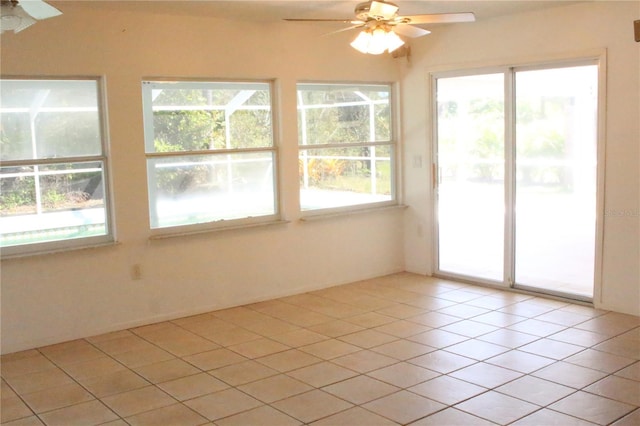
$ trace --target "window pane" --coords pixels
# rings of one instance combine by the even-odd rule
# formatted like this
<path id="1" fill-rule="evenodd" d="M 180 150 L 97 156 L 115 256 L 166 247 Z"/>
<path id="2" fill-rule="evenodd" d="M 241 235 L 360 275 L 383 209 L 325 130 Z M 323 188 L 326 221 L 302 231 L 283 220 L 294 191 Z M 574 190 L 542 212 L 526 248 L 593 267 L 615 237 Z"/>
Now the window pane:
<path id="1" fill-rule="evenodd" d="M 157 228 L 269 215 L 275 214 L 274 189 L 274 160 L 272 151 L 255 153 L 216 154 L 193 156 L 180 156 L 148 159 L 151 227 Z"/>
<path id="2" fill-rule="evenodd" d="M 324 149 L 305 149 L 300 151 L 299 167 L 301 190 L 301 209 L 306 210 L 339 207 L 388 201 L 392 200 L 392 171 L 391 154 L 392 148 L 389 144 L 382 146 L 372 146 Z"/>
<path id="3" fill-rule="evenodd" d="M 299 139 L 301 145 L 386 141 L 391 141 L 390 85 L 368 85 L 364 86 L 350 85 L 300 84 L 298 88 Z"/>
<path id="4" fill-rule="evenodd" d="M 597 134 L 597 102 L 598 66 L 589 66 L 516 72 L 517 113 L 516 168 L 516 283 L 544 289 L 592 297 L 593 289 L 595 253 Z"/>
<path id="5" fill-rule="evenodd" d="M 499 281 L 503 280 L 504 238 L 504 84 L 504 74 L 488 74 L 446 78 L 438 78 L 437 83 L 437 149 L 439 173 L 438 198 L 438 239 L 439 271 Z"/>
<path id="6" fill-rule="evenodd" d="M 3 161 L 102 155 L 101 132 L 97 81 L 91 80 L 3 80 L 0 86 L 0 97 L 2 128 L 0 132 L 0 151 Z"/>
<path id="7" fill-rule="evenodd" d="M 150 105 L 145 105 L 145 120 L 153 120 L 153 128 L 147 128 L 146 141 L 146 149 L 147 153 L 162 152 L 180 152 L 222 149 L 259 148 L 273 146 L 273 136 L 271 118 L 270 86 L 266 83 L 208 83 L 186 82 L 162 83 L 144 82 L 143 90 Z"/>
<path id="8" fill-rule="evenodd" d="M 87 162 L 83 163 L 68 163 L 44 166 L 14 167 L 0 167 L 0 227 L 3 231 L 1 238 L 1 246 L 8 246 L 87 237 L 107 234 L 104 189 L 104 168 L 102 162 Z"/>

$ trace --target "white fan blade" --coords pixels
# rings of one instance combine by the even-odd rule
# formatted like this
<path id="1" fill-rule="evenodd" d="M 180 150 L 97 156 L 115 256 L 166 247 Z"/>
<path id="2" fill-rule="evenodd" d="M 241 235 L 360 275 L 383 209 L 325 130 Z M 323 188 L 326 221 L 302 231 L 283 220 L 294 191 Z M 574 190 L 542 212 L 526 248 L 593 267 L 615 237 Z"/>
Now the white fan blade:
<path id="1" fill-rule="evenodd" d="M 475 15 L 469 11 L 465 13 L 454 13 L 432 14 L 424 15 L 404 16 L 397 19 L 404 23 L 417 24 L 457 23 L 464 22 L 475 22 Z"/>
<path id="2" fill-rule="evenodd" d="M 405 24 L 399 24 L 393 27 L 393 31 L 398 34 L 404 36 L 414 38 L 430 34 L 430 31 L 420 28 Z"/>
<path id="3" fill-rule="evenodd" d="M 19 5 L 32 17 L 37 20 L 41 20 L 57 16 L 62 14 L 62 12 L 50 5 L 41 0 L 20 0 Z"/>
<path id="4" fill-rule="evenodd" d="M 285 18 L 282 20 L 293 22 L 334 22 L 351 23 L 355 24 L 356 23 L 362 22 L 362 21 L 350 19 L 325 19 L 303 18 Z"/>
<path id="5" fill-rule="evenodd" d="M 398 6 L 391 4 L 383 2 L 376 1 L 372 1 L 368 15 L 376 19 L 389 20 L 393 18 L 396 14 L 398 10 Z"/>
<path id="6" fill-rule="evenodd" d="M 343 32 L 348 31 L 352 31 L 350 30 L 361 28 L 365 26 L 365 23 L 361 23 L 359 24 L 354 25 L 341 29 L 337 30 L 324 34 L 323 35 L 323 36 L 327 36 Z"/>

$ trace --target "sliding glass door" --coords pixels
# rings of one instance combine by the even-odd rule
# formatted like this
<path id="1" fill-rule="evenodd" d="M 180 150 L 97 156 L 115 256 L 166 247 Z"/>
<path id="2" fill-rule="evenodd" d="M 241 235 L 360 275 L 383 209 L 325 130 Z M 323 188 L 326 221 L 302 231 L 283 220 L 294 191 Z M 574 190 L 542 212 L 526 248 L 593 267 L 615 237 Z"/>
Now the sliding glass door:
<path id="1" fill-rule="evenodd" d="M 504 137 L 505 133 L 504 114 L 504 77 L 502 73 L 464 76 L 439 79 L 437 89 L 438 190 L 437 213 L 439 228 L 439 269 L 444 272 L 465 276 L 471 276 L 494 281 L 503 281 L 504 208 Z"/>
<path id="2" fill-rule="evenodd" d="M 445 75 L 435 77 L 436 111 L 435 151 L 437 170 L 436 205 L 437 229 L 437 274 L 484 282 L 509 284 L 515 287 L 585 299 L 593 297 L 595 254 L 598 67 L 594 63 L 574 66 L 538 68 L 511 68 L 497 72 Z"/>

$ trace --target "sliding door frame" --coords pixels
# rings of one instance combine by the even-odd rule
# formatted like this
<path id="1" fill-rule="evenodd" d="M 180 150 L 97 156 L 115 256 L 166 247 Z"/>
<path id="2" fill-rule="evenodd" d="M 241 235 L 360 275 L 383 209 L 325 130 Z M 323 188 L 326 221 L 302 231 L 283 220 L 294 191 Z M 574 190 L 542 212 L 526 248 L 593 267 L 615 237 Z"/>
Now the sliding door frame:
<path id="1" fill-rule="evenodd" d="M 531 62 L 498 67 L 476 67 L 465 69 L 454 69 L 428 73 L 431 112 L 429 121 L 432 125 L 431 133 L 432 147 L 432 178 L 433 234 L 433 276 L 496 287 L 504 287 L 535 294 L 540 293 L 563 298 L 598 304 L 602 301 L 602 272 L 604 229 L 605 138 L 606 132 L 606 50 L 569 58 Z M 572 67 L 586 65 L 595 65 L 598 69 L 598 77 L 596 147 L 596 216 L 594 245 L 595 253 L 593 269 L 593 298 L 588 298 L 580 295 L 544 290 L 528 286 L 520 285 L 515 282 L 515 230 L 516 158 L 515 143 L 516 139 L 515 76 L 517 72 Z M 438 195 L 440 180 L 438 157 L 437 79 L 498 73 L 504 74 L 504 116 L 505 122 L 504 151 L 504 201 L 505 205 L 504 224 L 503 282 L 439 270 L 439 206 Z"/>

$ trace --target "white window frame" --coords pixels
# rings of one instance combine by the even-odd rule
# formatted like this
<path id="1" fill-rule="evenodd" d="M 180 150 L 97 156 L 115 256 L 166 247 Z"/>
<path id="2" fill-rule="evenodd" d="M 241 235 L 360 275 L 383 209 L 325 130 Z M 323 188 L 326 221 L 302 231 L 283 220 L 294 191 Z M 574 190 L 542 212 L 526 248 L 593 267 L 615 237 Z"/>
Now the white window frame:
<path id="1" fill-rule="evenodd" d="M 101 235 L 86 237 L 63 239 L 54 241 L 38 242 L 2 247 L 1 252 L 2 258 L 10 258 L 95 247 L 106 245 L 111 245 L 115 243 L 115 233 L 113 199 L 111 191 L 110 165 L 107 120 L 106 85 L 103 77 L 92 76 L 0 76 L 0 81 L 15 80 L 39 82 L 58 81 L 92 81 L 96 83 L 101 153 L 97 155 L 18 160 L 2 160 L 2 167 L 37 166 L 47 166 L 83 162 L 98 162 L 102 164 L 104 200 L 105 234 Z"/>
<path id="2" fill-rule="evenodd" d="M 147 162 L 147 178 L 149 222 L 151 239 L 161 239 L 212 231 L 238 229 L 275 224 L 286 223 L 281 218 L 281 210 L 279 192 L 279 155 L 277 133 L 277 116 L 275 108 L 276 102 L 276 94 L 274 80 L 239 80 L 207 79 L 145 78 L 142 82 L 142 90 L 145 154 Z M 252 153 L 271 153 L 272 157 L 273 179 L 272 185 L 273 191 L 273 214 L 227 219 L 215 219 L 210 221 L 172 226 L 153 227 L 151 222 L 155 202 L 152 198 L 151 179 L 148 168 L 150 159 L 175 158 L 195 156 L 210 156 L 214 158 L 222 155 L 247 154 Z M 272 143 L 270 147 L 247 148 L 235 148 L 169 152 L 156 152 L 151 150 L 154 144 L 153 109 L 152 89 L 170 87 L 175 88 L 177 84 L 186 89 L 202 89 L 209 85 L 217 87 L 226 83 L 230 85 L 241 84 L 260 84 L 269 86 Z"/>
<path id="3" fill-rule="evenodd" d="M 397 162 L 399 157 L 398 150 L 396 122 L 396 105 L 395 84 L 388 82 L 318 81 L 299 81 L 296 86 L 297 110 L 300 111 L 300 87 L 320 87 L 325 86 L 329 87 L 344 86 L 347 91 L 349 87 L 379 87 L 384 86 L 388 88 L 389 94 L 388 104 L 390 109 L 390 136 L 388 141 L 374 141 L 344 142 L 321 144 L 307 144 L 303 133 L 303 140 L 298 140 L 298 160 L 304 151 L 340 148 L 348 148 L 388 146 L 390 150 L 390 186 L 391 192 L 389 200 L 366 203 L 357 203 L 335 207 L 325 207 L 310 209 L 305 209 L 300 205 L 301 218 L 310 220 L 314 218 L 329 217 L 336 215 L 348 214 L 352 212 L 365 211 L 381 208 L 388 208 L 398 205 L 398 166 Z M 301 185 L 298 190 L 302 191 Z M 317 108 L 315 105 L 310 108 Z"/>

